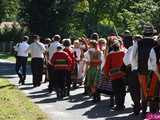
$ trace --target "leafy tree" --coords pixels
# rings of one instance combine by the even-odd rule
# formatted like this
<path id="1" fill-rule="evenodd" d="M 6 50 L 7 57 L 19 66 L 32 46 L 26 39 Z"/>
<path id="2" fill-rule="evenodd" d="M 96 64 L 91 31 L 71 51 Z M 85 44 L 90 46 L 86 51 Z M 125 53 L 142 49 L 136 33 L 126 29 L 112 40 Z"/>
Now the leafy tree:
<path id="1" fill-rule="evenodd" d="M 19 11 L 19 0 L 0 0 L 0 22 L 5 21 L 16 21 L 17 20 L 17 16 Z"/>

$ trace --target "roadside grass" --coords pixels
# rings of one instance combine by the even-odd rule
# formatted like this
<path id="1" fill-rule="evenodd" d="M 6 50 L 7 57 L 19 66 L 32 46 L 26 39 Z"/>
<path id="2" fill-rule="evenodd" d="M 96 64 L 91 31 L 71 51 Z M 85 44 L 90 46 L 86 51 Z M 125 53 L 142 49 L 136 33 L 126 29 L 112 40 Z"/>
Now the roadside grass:
<path id="1" fill-rule="evenodd" d="M 0 59 L 9 61 L 14 62 L 16 62 L 15 56 L 11 54 L 7 53 L 1 53 L 0 55 Z"/>
<path id="2" fill-rule="evenodd" d="M 15 64 L 16 60 L 16 59 L 14 55 L 13 54 L 5 53 L 0 53 L 0 59 L 12 62 L 14 62 Z M 31 64 L 31 57 L 29 57 L 28 60 L 28 64 Z"/>
<path id="3" fill-rule="evenodd" d="M 40 110 L 37 105 L 33 104 L 29 99 L 30 98 L 25 97 L 17 88 L 16 90 L 16 86 L 13 85 L 8 82 L 7 80 L 3 79 L 0 78 L 0 120 L 48 120 L 47 116 L 41 111 Z"/>

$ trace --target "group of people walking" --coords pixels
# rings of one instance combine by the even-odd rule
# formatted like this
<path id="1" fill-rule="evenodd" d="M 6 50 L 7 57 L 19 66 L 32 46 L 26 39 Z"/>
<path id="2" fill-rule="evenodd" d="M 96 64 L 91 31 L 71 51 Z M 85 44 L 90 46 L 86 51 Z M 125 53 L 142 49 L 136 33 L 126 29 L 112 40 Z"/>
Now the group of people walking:
<path id="1" fill-rule="evenodd" d="M 29 37 L 25 35 L 21 42 L 15 46 L 16 56 L 16 71 L 20 79 L 19 84 L 25 85 L 26 73 L 26 66 L 28 54 L 29 52 L 31 55 L 31 67 L 33 78 L 33 86 L 36 87 L 40 86 L 42 82 L 42 76 L 45 72 L 45 82 L 48 81 L 49 82 L 48 89 L 49 94 L 54 90 L 56 93 L 58 99 L 70 95 L 70 88 L 76 88 L 79 86 L 84 85 L 84 95 L 89 95 L 93 97 L 93 102 L 95 103 L 100 101 L 100 94 L 103 93 L 110 95 L 110 104 L 113 108 L 112 109 L 116 111 L 120 111 L 125 109 L 125 104 L 124 106 L 126 91 L 127 89 L 129 91 L 134 104 L 133 109 L 134 115 L 139 115 L 142 109 L 142 116 L 145 117 L 148 104 L 151 112 L 155 113 L 159 111 L 159 85 L 160 75 L 159 71 L 160 65 L 160 36 L 156 35 L 154 27 L 148 23 L 143 26 L 143 35 L 138 35 L 132 36 L 127 29 L 122 36 L 118 36 L 114 34 L 111 34 L 105 38 L 99 38 L 98 33 L 93 33 L 90 38 L 80 38 L 76 40 L 66 39 L 61 39 L 61 35 L 55 34 L 52 39 L 47 38 L 40 42 L 40 38 L 37 34 L 30 37 L 33 42 L 29 45 L 27 42 L 29 39 Z M 22 72 L 19 70 L 22 66 Z M 110 90 L 106 89 L 109 88 Z"/>

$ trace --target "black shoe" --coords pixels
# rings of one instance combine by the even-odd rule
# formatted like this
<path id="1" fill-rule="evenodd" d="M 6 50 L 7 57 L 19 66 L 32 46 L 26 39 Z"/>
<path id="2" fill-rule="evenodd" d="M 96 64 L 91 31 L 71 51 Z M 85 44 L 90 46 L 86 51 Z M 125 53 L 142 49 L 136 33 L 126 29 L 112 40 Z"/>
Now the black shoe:
<path id="1" fill-rule="evenodd" d="M 18 83 L 20 86 L 22 82 L 20 79 Z"/>
<path id="2" fill-rule="evenodd" d="M 76 83 L 74 83 L 72 87 L 73 89 L 77 89 L 78 87 Z"/>
<path id="3" fill-rule="evenodd" d="M 133 103 L 132 107 L 133 106 L 134 115 L 136 116 L 140 114 L 141 106 L 142 105 L 134 105 Z"/>
<path id="4" fill-rule="evenodd" d="M 21 77 L 18 83 L 19 83 L 20 86 L 23 82 L 23 78 Z"/>
<path id="5" fill-rule="evenodd" d="M 111 103 L 110 102 L 109 107 L 113 108 L 114 106 L 115 105 Z"/>
<path id="6" fill-rule="evenodd" d="M 85 96 L 89 94 L 85 91 L 86 92 L 82 93 L 82 95 L 86 95 Z"/>
<path id="7" fill-rule="evenodd" d="M 96 93 L 94 94 L 93 95 L 93 103 L 101 102 L 100 101 L 100 95 Z"/>
<path id="8" fill-rule="evenodd" d="M 48 89 L 48 93 L 52 93 L 53 90 L 52 89 Z"/>
<path id="9" fill-rule="evenodd" d="M 37 85 L 33 85 L 34 88 L 39 86 L 37 86 Z"/>
<path id="10" fill-rule="evenodd" d="M 24 85 L 25 85 L 25 79 L 23 77 L 21 84 Z"/>
<path id="11" fill-rule="evenodd" d="M 50 79 L 45 78 L 44 83 L 47 83 L 49 80 Z"/>
<path id="12" fill-rule="evenodd" d="M 67 96 L 70 96 L 70 92 L 67 92 Z"/>
<path id="13" fill-rule="evenodd" d="M 142 112 L 141 116 L 144 120 L 146 117 L 146 113 L 144 113 Z"/>
<path id="14" fill-rule="evenodd" d="M 22 85 L 25 85 L 25 82 L 23 80 Z"/>
<path id="15" fill-rule="evenodd" d="M 37 83 L 37 84 L 38 88 L 41 84 L 41 82 Z"/>

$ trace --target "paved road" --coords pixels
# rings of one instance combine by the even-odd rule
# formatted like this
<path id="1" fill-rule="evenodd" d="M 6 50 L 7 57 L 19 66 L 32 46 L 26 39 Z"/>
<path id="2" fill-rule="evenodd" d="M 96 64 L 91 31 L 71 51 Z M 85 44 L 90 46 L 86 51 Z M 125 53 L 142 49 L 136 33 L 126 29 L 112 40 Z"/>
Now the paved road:
<path id="1" fill-rule="evenodd" d="M 59 100 L 59 102 L 56 98 L 55 92 L 51 93 L 53 94 L 48 94 L 46 89 L 48 85 L 48 83 L 43 84 L 39 87 L 35 88 L 32 87 L 31 76 L 29 71 L 28 73 L 26 83 L 26 85 L 22 86 L 18 86 L 18 79 L 16 74 L 15 73 L 14 69 L 15 65 L 12 63 L 5 62 L 0 60 L 0 75 L 3 75 L 3 77 L 9 79 L 9 81 L 13 84 L 15 84 L 18 88 L 19 89 L 35 103 L 41 108 L 41 110 L 45 112 L 48 116 L 50 120 L 141 120 L 140 116 L 136 117 L 134 117 L 130 114 L 132 113 L 131 106 L 132 103 L 129 94 L 127 94 L 125 102 L 126 110 L 122 112 L 115 112 L 111 110 L 108 106 L 108 96 L 102 96 L 102 100 L 100 103 L 94 104 L 91 102 L 91 98 L 88 96 L 84 96 L 82 95 L 83 91 L 83 88 L 76 89 L 71 91 L 71 95 L 68 99 L 68 97 L 64 98 L 64 100 Z"/>

